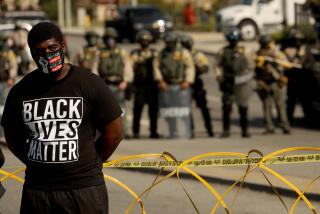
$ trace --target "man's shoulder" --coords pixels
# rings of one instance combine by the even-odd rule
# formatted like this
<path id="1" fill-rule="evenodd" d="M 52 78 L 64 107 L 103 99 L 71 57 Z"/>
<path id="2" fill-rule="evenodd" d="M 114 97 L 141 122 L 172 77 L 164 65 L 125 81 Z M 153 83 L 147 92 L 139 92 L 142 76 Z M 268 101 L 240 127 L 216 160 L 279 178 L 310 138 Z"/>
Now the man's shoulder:
<path id="1" fill-rule="evenodd" d="M 29 73 L 25 76 L 11 88 L 10 92 L 11 96 L 13 95 L 18 96 L 23 93 L 27 92 L 31 87 L 35 87 L 40 80 L 39 79 L 39 73 L 38 69 L 35 70 Z"/>
<path id="2" fill-rule="evenodd" d="M 75 77 L 82 78 L 86 80 L 96 79 L 100 79 L 100 77 L 95 74 L 92 73 L 91 70 L 86 68 L 80 67 L 76 65 L 71 65 L 71 66 L 73 70 L 72 76 L 73 75 Z"/>

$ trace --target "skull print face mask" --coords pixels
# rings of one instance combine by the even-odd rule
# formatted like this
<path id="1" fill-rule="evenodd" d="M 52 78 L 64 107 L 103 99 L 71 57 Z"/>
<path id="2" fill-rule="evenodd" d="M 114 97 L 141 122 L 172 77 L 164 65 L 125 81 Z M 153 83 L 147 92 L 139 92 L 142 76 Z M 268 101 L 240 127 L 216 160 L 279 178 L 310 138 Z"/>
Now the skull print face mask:
<path id="1" fill-rule="evenodd" d="M 45 56 L 41 56 L 38 61 L 37 64 L 39 69 L 43 71 L 43 73 L 48 74 L 54 74 L 52 73 L 58 74 L 61 72 L 64 61 L 64 54 L 62 49 L 58 49 L 58 50 L 51 52 L 45 54 Z"/>

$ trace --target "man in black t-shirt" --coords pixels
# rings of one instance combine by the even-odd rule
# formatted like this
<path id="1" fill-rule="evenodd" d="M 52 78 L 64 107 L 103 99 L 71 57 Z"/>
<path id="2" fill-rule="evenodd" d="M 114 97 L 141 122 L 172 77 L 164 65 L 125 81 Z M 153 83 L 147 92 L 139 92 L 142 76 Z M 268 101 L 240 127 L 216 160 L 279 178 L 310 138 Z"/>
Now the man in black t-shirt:
<path id="1" fill-rule="evenodd" d="M 64 42 L 60 29 L 52 23 L 43 22 L 34 26 L 27 37 L 33 58 L 37 64 L 38 69 L 25 76 L 18 84 L 13 87 L 8 96 L 1 123 L 4 128 L 6 140 L 9 148 L 26 166 L 25 180 L 20 211 L 22 213 L 108 213 L 108 198 L 102 171 L 102 165 L 112 154 L 122 139 L 123 133 L 121 125 L 121 109 L 114 97 L 102 79 L 78 67 L 64 63 Z M 95 141 L 96 129 L 102 135 Z"/>

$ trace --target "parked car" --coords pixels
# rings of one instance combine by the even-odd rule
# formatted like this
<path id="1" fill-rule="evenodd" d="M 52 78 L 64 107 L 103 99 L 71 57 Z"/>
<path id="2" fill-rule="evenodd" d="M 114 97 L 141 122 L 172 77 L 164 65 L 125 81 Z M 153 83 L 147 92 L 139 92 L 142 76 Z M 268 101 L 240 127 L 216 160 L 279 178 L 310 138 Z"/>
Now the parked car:
<path id="1" fill-rule="evenodd" d="M 120 7 L 118 10 L 118 17 L 113 20 L 105 22 L 105 27 L 112 27 L 116 29 L 119 35 L 119 41 L 125 39 L 129 39 L 132 43 L 135 39 L 137 32 L 143 29 L 150 31 L 154 38 L 156 40 L 162 37 L 165 32 L 170 30 L 174 27 L 172 23 L 157 7 L 151 6 L 139 6 L 133 7 Z"/>

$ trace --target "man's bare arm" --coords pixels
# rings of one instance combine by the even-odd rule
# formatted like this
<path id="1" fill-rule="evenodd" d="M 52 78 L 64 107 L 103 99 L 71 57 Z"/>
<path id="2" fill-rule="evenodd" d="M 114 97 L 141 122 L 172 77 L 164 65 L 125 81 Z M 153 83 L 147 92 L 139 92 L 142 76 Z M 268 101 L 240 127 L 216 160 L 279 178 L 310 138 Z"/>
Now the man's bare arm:
<path id="1" fill-rule="evenodd" d="M 97 145 L 98 151 L 100 154 L 103 161 L 104 163 L 110 157 L 118 146 L 122 139 L 124 134 L 121 122 L 121 117 L 119 117 L 104 126 L 101 131 L 101 135 L 98 139 L 96 143 Z"/>

